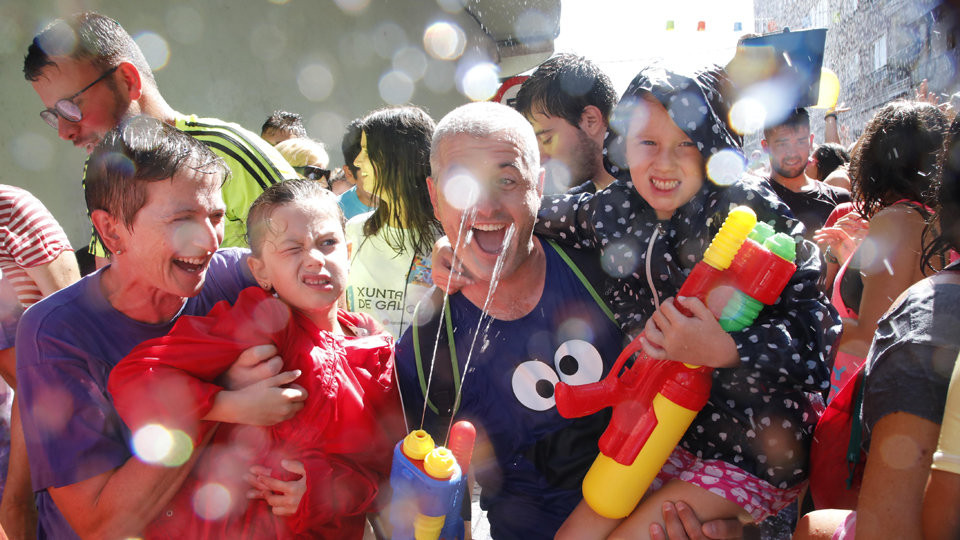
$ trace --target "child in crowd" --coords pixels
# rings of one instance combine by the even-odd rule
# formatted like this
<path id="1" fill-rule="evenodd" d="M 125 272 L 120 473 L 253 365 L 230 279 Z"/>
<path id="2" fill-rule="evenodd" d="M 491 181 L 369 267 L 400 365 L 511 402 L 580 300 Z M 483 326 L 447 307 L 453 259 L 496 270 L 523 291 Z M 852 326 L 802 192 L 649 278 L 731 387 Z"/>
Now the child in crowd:
<path id="1" fill-rule="evenodd" d="M 196 441 L 217 422 L 223 422 L 172 503 L 176 510 L 157 517 L 148 530 L 146 537 L 235 538 L 360 538 L 363 534 L 365 513 L 375 510 L 379 486 L 388 479 L 393 444 L 404 434 L 393 377 L 393 340 L 369 316 L 336 309 L 346 282 L 348 263 L 342 215 L 334 195 L 313 181 L 299 180 L 275 184 L 258 197 L 249 211 L 248 232 L 252 253 L 247 262 L 261 288 L 244 289 L 233 306 L 222 301 L 205 317 L 181 317 L 167 336 L 142 343 L 111 371 L 109 386 L 118 412 L 134 434 L 134 446 L 143 460 L 145 455 L 138 443 L 138 430 L 152 424 L 184 431 Z M 262 392 L 243 395 L 225 388 L 245 387 L 243 382 L 223 382 L 238 352 L 260 344 L 275 344 L 283 361 L 283 371 L 299 371 L 298 386 L 281 374 L 254 383 Z M 266 402 L 285 392 L 307 393 L 301 410 L 288 421 L 256 417 Z M 252 418 L 260 427 L 230 423 Z M 279 359 L 273 358 L 272 373 L 280 372 Z"/>
<path id="2" fill-rule="evenodd" d="M 788 209 L 761 180 L 738 177 L 724 185 L 704 180 L 722 159 L 708 165 L 709 158 L 722 152 L 742 159 L 738 138 L 728 129 L 726 96 L 722 94 L 725 77 L 719 70 L 701 72 L 689 77 L 654 66 L 641 71 L 630 85 L 614 113 L 605 147 L 607 168 L 619 180 L 598 194 L 547 198 L 542 206 L 537 232 L 574 245 L 601 249 L 602 264 L 610 276 L 605 295 L 624 330 L 634 336 L 645 327 L 644 350 L 653 357 L 715 367 L 711 397 L 663 468 L 643 502 L 623 523 L 598 516 L 582 501 L 557 536 L 571 538 L 604 538 L 611 533 L 645 536 L 651 524 L 660 523 L 663 502 L 685 500 L 702 520 L 737 517 L 745 521 L 761 521 L 795 500 L 805 484 L 807 451 L 818 413 L 816 394 L 829 387 L 829 360 L 840 329 L 839 320 L 817 287 L 820 270 L 818 254 L 812 243 L 804 241 Z M 752 327 L 728 334 L 722 330 L 709 306 L 694 298 L 673 298 L 732 208 L 739 205 L 750 206 L 761 220 L 797 239 L 797 270 L 776 303 L 763 310 Z M 675 304 L 685 306 L 694 316 L 681 315 Z"/>

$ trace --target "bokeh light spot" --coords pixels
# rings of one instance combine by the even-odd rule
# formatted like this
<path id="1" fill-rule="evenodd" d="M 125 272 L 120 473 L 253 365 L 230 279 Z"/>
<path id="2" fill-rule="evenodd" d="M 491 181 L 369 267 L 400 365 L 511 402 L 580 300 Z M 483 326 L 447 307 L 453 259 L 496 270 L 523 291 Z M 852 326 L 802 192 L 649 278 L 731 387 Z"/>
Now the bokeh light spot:
<path id="1" fill-rule="evenodd" d="M 547 193 L 561 193 L 566 191 L 572 187 L 574 180 L 568 167 L 562 162 L 556 159 L 549 159 L 543 165 L 545 172 L 545 189 Z"/>
<path id="2" fill-rule="evenodd" d="M 203 519 L 208 520 L 218 520 L 225 516 L 231 505 L 231 496 L 229 490 L 225 487 L 217 483 L 209 483 L 202 486 L 194 493 L 193 500 L 193 507 L 196 514 Z"/>
<path id="3" fill-rule="evenodd" d="M 449 92 L 454 88 L 455 82 L 455 75 L 456 65 L 452 62 L 434 59 L 430 59 L 428 63 L 428 68 L 423 81 L 427 88 L 437 94 L 443 94 Z"/>
<path id="4" fill-rule="evenodd" d="M 395 23 L 387 21 L 381 24 L 374 30 L 371 39 L 374 49 L 379 56 L 384 59 L 392 59 L 394 52 L 409 44 L 404 29 Z"/>
<path id="5" fill-rule="evenodd" d="M 625 277 L 635 272 L 638 267 L 640 260 L 640 251 L 635 243 L 629 240 L 613 241 L 606 247 L 604 256 L 601 259 L 601 265 L 604 271 L 612 277 L 619 278 Z"/>
<path id="6" fill-rule="evenodd" d="M 452 206 L 462 211 L 467 209 L 475 205 L 478 199 L 479 191 L 479 185 L 476 179 L 471 175 L 464 173 L 456 173 L 443 183 L 442 191 L 446 202 Z"/>
<path id="7" fill-rule="evenodd" d="M 169 431 L 161 425 L 157 424 L 149 424 L 137 430 L 133 435 L 132 440 L 133 451 L 142 461 L 152 464 L 157 464 L 163 462 L 170 453 L 174 443 L 173 437 Z"/>
<path id="8" fill-rule="evenodd" d="M 917 443 L 912 437 L 905 435 L 892 435 L 885 440 L 879 449 L 880 456 L 887 466 L 896 470 L 902 470 L 914 467 L 921 458 L 923 452 Z"/>
<path id="9" fill-rule="evenodd" d="M 308 133 L 313 134 L 315 138 L 326 141 L 338 141 L 343 137 L 344 128 L 350 120 L 335 112 L 329 111 L 319 111 L 308 118 L 305 123 Z"/>
<path id="10" fill-rule="evenodd" d="M 763 128 L 766 118 L 766 110 L 763 104 L 759 100 L 752 98 L 744 98 L 737 101 L 730 110 L 729 117 L 730 125 L 735 131 L 741 135 L 758 131 Z"/>
<path id="11" fill-rule="evenodd" d="M 535 9 L 527 9 L 521 13 L 516 19 L 514 24 L 515 34 L 523 43 L 528 44 L 545 41 L 549 40 L 553 33 L 554 22 L 547 15 L 540 11 Z"/>
<path id="12" fill-rule="evenodd" d="M 431 25 L 425 30 L 423 38 L 424 50 L 434 58 L 445 60 L 454 60 L 458 58 L 463 54 L 466 44 L 466 35 L 459 25 L 453 23 L 440 21 Z"/>
<path id="13" fill-rule="evenodd" d="M 144 32 L 135 37 L 135 41 L 143 53 L 150 67 L 154 71 L 158 71 L 162 69 L 167 65 L 170 55 L 170 50 L 166 40 L 161 36 L 153 32 Z"/>
<path id="14" fill-rule="evenodd" d="M 465 96 L 474 101 L 483 101 L 488 100 L 494 96 L 499 85 L 498 74 L 498 69 L 496 65 L 488 62 L 481 62 L 469 68 L 463 76 L 461 82 L 461 91 Z"/>
<path id="15" fill-rule="evenodd" d="M 171 467 L 177 467 L 182 465 L 189 460 L 193 452 L 193 442 L 189 436 L 181 430 L 170 430 L 169 432 L 172 438 L 172 445 L 167 455 L 163 458 L 161 462 L 164 466 Z"/>
<path id="16" fill-rule="evenodd" d="M 319 63 L 314 63 L 305 66 L 301 69 L 297 77 L 297 81 L 298 87 L 302 95 L 308 99 L 317 102 L 322 101 L 329 97 L 334 87 L 334 78 L 332 73 L 327 66 Z"/>
<path id="17" fill-rule="evenodd" d="M 367 66 L 371 61 L 375 53 L 372 42 L 363 34 L 358 32 L 350 32 L 340 37 L 338 44 L 338 51 L 341 61 L 345 62 L 357 68 L 361 68 Z"/>
<path id="18" fill-rule="evenodd" d="M 43 136 L 33 132 L 27 131 L 14 138 L 10 146 L 10 151 L 13 158 L 19 166 L 28 171 L 42 171 L 47 170 L 51 167 L 54 149 L 50 140 Z"/>
<path id="19" fill-rule="evenodd" d="M 405 73 L 411 80 L 415 81 L 421 79 L 425 74 L 427 70 L 427 57 L 419 47 L 409 46 L 401 49 L 393 56 L 392 63 L 394 70 Z"/>
<path id="20" fill-rule="evenodd" d="M 593 343 L 594 338 L 594 332 L 589 322 L 579 317 L 570 317 L 562 322 L 557 329 L 557 342 L 564 342 L 573 339 L 578 339 Z"/>
<path id="21" fill-rule="evenodd" d="M 335 4 L 343 11 L 347 13 L 359 13 L 365 10 L 369 5 L 369 0 L 334 0 Z"/>
<path id="22" fill-rule="evenodd" d="M 735 150 L 731 149 L 724 149 L 711 156 L 708 160 L 706 166 L 707 177 L 717 185 L 731 185 L 741 178 L 746 169 L 746 163 L 741 153 Z"/>
<path id="23" fill-rule="evenodd" d="M 379 82 L 378 87 L 381 98 L 386 102 L 392 105 L 399 105 L 409 102 L 414 92 L 414 84 L 412 79 L 404 72 L 395 70 L 391 70 L 383 75 Z"/>

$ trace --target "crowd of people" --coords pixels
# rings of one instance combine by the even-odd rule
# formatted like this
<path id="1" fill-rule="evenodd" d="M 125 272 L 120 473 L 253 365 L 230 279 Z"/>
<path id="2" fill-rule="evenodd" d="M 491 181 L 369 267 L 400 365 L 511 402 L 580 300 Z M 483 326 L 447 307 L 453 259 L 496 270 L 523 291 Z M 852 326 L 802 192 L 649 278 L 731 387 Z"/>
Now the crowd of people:
<path id="1" fill-rule="evenodd" d="M 837 143 L 839 107 L 825 112 L 827 131 L 819 145 L 802 102 L 763 127 L 761 146 L 769 161 L 768 175 L 746 166 L 742 136 L 727 121 L 739 88 L 723 67 L 709 66 L 690 74 L 659 64 L 642 68 L 618 100 L 610 79 L 588 58 L 562 52 L 541 64 L 523 82 L 513 107 L 493 102 L 466 103 L 436 121 L 416 105 L 376 109 L 343 127 L 343 167 L 333 170 L 324 145 L 310 138 L 299 114 L 276 110 L 256 134 L 232 122 L 180 113 L 165 101 L 138 45 L 116 20 L 89 11 L 53 21 L 26 49 L 23 72 L 43 104 L 42 119 L 89 156 L 82 175 L 95 266 L 82 276 L 66 236 L 46 207 L 23 189 L 0 185 L 0 372 L 9 387 L 0 524 L 10 538 L 388 538 L 393 449 L 411 429 L 423 429 L 440 442 L 453 420 L 470 420 L 479 433 L 469 471 L 494 539 L 515 538 L 956 538 L 960 531 L 955 509 L 960 497 L 960 362 L 960 120 L 925 97 L 883 105 L 850 149 Z M 581 485 L 608 434 L 609 408 L 571 419 L 560 413 L 557 384 L 577 386 L 619 375 L 616 359 L 630 342 L 652 360 L 713 368 L 709 395 L 637 506 L 624 517 L 607 516 L 583 498 Z M 737 327 L 729 326 L 729 293 L 680 297 L 681 288 L 734 208 L 742 206 L 792 241 L 795 270 L 778 297 Z M 713 173 L 715 157 L 733 155 L 742 166 L 733 176 Z M 470 504 L 463 504 L 464 538 L 471 536 Z"/>

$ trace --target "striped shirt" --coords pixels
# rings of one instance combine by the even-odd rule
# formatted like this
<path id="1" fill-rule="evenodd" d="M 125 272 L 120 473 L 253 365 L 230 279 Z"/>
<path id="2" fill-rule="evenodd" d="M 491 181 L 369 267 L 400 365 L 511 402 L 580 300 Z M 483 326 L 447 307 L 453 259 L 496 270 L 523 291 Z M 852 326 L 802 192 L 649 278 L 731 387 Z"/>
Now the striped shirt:
<path id="1" fill-rule="evenodd" d="M 237 124 L 213 118 L 199 118 L 195 115 L 176 117 L 175 127 L 199 140 L 225 161 L 230 174 L 221 191 L 226 207 L 226 221 L 223 241 L 220 247 L 246 247 L 246 219 L 249 208 L 256 198 L 269 186 L 282 181 L 298 178 L 297 174 L 275 148 L 255 134 Z M 90 246 L 91 253 L 103 257 L 105 253 L 94 231 Z"/>
<path id="2" fill-rule="evenodd" d="M 61 227 L 52 215 L 38 199 L 23 189 L 6 185 L 0 185 L 0 269 L 3 279 L 8 281 L 16 289 L 18 300 L 26 308 L 43 298 L 39 287 L 27 273 L 26 269 L 49 263 L 56 259 L 65 250 L 72 250 L 69 240 Z"/>

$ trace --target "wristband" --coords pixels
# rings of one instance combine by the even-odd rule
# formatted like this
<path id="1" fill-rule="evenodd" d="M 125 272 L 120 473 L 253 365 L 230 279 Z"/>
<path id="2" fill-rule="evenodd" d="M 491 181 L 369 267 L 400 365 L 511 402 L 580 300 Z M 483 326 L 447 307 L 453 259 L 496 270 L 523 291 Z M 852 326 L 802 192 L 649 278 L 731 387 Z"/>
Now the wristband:
<path id="1" fill-rule="evenodd" d="M 837 119 L 837 114 L 834 112 L 829 112 L 824 115 L 824 121 L 825 121 L 829 118 Z"/>

